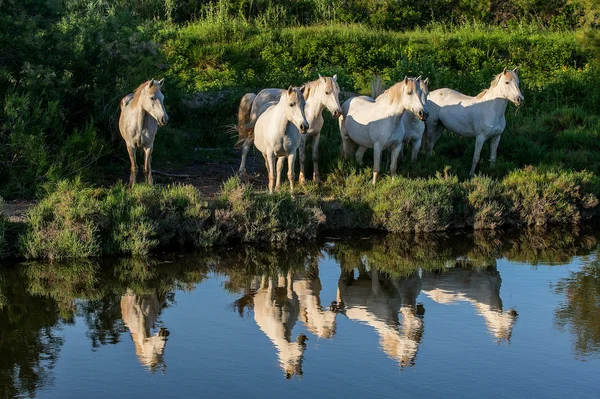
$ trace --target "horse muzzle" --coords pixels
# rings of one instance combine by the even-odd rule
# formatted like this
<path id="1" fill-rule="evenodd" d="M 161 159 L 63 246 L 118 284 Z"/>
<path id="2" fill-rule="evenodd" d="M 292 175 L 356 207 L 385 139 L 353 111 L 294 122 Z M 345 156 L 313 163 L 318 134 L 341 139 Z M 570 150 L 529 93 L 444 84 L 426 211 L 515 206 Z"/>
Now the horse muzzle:
<path id="1" fill-rule="evenodd" d="M 308 123 L 303 123 L 301 124 L 299 129 L 302 134 L 304 134 L 308 131 L 309 127 Z"/>
<path id="2" fill-rule="evenodd" d="M 168 116 L 165 115 L 157 120 L 159 126 L 161 127 L 167 124 L 168 122 Z"/>
<path id="3" fill-rule="evenodd" d="M 424 110 L 419 110 L 417 116 L 419 120 L 423 121 L 427 120 L 428 116 L 429 116 L 429 112 L 428 112 Z"/>
<path id="4" fill-rule="evenodd" d="M 524 98 L 522 97 L 518 97 L 514 102 L 514 104 L 518 107 L 519 107 L 523 104 L 524 100 Z"/>
<path id="5" fill-rule="evenodd" d="M 335 118 L 339 118 L 341 116 L 342 112 L 341 110 L 337 110 L 333 112 L 332 115 Z"/>

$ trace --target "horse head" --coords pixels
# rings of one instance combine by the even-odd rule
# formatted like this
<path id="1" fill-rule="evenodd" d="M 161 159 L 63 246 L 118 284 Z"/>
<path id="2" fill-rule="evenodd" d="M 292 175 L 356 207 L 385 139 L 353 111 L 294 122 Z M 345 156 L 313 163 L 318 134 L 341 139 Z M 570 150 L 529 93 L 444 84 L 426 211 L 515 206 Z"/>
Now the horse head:
<path id="1" fill-rule="evenodd" d="M 402 94 L 402 103 L 404 108 L 415 114 L 422 121 L 426 120 L 429 115 L 427 108 L 427 95 L 423 93 L 419 79 L 405 77 L 402 86 L 401 84 Z"/>
<path id="2" fill-rule="evenodd" d="M 159 126 L 164 126 L 168 121 L 168 116 L 164 106 L 164 96 L 161 91 L 161 88 L 164 83 L 164 78 L 159 81 L 152 79 L 145 83 L 141 89 L 140 98 L 142 108 L 152 116 L 157 122 Z"/>
<path id="3" fill-rule="evenodd" d="M 301 134 L 307 133 L 309 126 L 305 116 L 305 101 L 303 93 L 306 86 L 304 86 L 297 88 L 290 86 L 287 91 L 282 94 L 280 101 L 287 105 L 285 106 L 287 119 L 297 127 Z"/>
<path id="4" fill-rule="evenodd" d="M 493 81 L 492 85 L 499 93 L 502 97 L 514 103 L 517 107 L 523 104 L 524 98 L 520 90 L 519 85 L 518 68 L 514 68 L 513 70 L 508 70 L 504 68 L 503 72 L 497 75 Z"/>
<path id="5" fill-rule="evenodd" d="M 327 108 L 334 118 L 341 116 L 342 111 L 339 100 L 339 95 L 340 91 L 339 86 L 337 83 L 337 74 L 332 77 L 323 77 L 319 75 L 317 90 L 320 92 L 321 99 L 321 103 Z M 308 98 L 308 95 L 305 96 Z"/>

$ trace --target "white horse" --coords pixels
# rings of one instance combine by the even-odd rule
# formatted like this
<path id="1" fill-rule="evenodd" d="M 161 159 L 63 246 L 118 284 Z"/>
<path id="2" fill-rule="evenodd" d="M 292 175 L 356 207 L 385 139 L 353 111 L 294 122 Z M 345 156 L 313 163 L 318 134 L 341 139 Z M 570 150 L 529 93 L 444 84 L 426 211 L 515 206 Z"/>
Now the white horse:
<path id="1" fill-rule="evenodd" d="M 399 125 L 397 129 L 404 129 L 403 140 L 403 145 L 406 146 L 412 141 L 411 162 L 416 161 L 422 142 L 423 134 L 425 130 L 425 122 L 412 112 L 404 112 L 401 119 L 402 128 Z M 421 90 L 422 101 L 426 103 L 429 92 L 429 77 L 422 81 L 420 75 L 417 79 Z M 376 99 L 384 90 L 381 79 L 376 77 L 372 83 L 372 98 Z M 400 159 L 402 162 L 403 156 L 402 150 L 399 154 Z M 401 130 L 395 134 L 402 135 L 402 131 Z"/>
<path id="2" fill-rule="evenodd" d="M 164 97 L 161 90 L 165 80 L 156 81 L 152 79 L 141 84 L 136 90 L 123 98 L 120 103 L 121 112 L 119 120 L 119 131 L 125 141 L 131 164 L 130 185 L 135 185 L 137 173 L 136 150 L 142 148 L 145 156 L 144 171 L 146 182 L 152 185 L 151 163 L 154 140 L 159 126 L 165 125 L 169 120 L 164 105 Z"/>
<path id="3" fill-rule="evenodd" d="M 495 76 L 491 83 L 490 88 L 484 90 L 474 98 L 447 88 L 440 89 L 433 91 L 429 94 L 428 106 L 431 114 L 427 121 L 427 154 L 431 155 L 435 144 L 443 131 L 444 127 L 450 131 L 465 137 L 476 137 L 476 142 L 470 175 L 474 175 L 476 167 L 479 161 L 482 148 L 487 139 L 491 139 L 490 162 L 492 169 L 495 165 L 498 145 L 506 125 L 505 112 L 508 101 L 512 101 L 516 106 L 520 106 L 524 100 L 519 87 L 518 68 L 511 71 L 504 68 L 503 72 Z"/>
<path id="4" fill-rule="evenodd" d="M 361 165 L 363 156 L 367 148 L 374 148 L 373 184 L 375 184 L 380 171 L 381 157 L 381 152 L 391 146 L 392 151 L 391 162 L 391 175 L 396 176 L 397 162 L 398 156 L 402 149 L 404 129 L 399 127 L 401 117 L 406 109 L 414 113 L 419 119 L 424 120 L 428 117 L 427 106 L 424 102 L 419 83 L 416 79 L 405 78 L 402 82 L 397 83 L 386 91 L 375 100 L 367 96 L 354 97 L 346 101 L 342 107 L 342 115 L 339 120 L 341 137 L 343 142 L 343 151 L 346 158 L 350 155 L 354 143 L 360 145 L 355 155 L 357 162 Z"/>
<path id="5" fill-rule="evenodd" d="M 300 151 L 300 172 L 299 181 L 302 185 L 305 181 L 305 150 L 307 137 L 312 137 L 313 178 L 315 182 L 320 182 L 318 163 L 319 158 L 318 151 L 321 130 L 324 123 L 322 112 L 326 107 L 336 119 L 341 113 L 339 98 L 340 89 L 337 83 L 337 75 L 330 77 L 323 77 L 319 75 L 319 79 L 305 84 L 304 97 L 306 102 L 305 113 L 309 128 L 305 135 L 301 136 Z M 242 99 L 238 111 L 238 124 L 236 128 L 239 134 L 237 146 L 242 145 L 242 158 L 239 170 L 240 173 L 245 173 L 247 155 L 252 145 L 254 124 L 260 115 L 265 104 L 275 101 L 279 101 L 284 89 L 269 88 L 263 90 L 256 95 L 248 92 Z"/>
<path id="6" fill-rule="evenodd" d="M 300 135 L 306 133 L 309 128 L 305 115 L 305 101 L 303 96 L 304 86 L 298 89 L 290 87 L 287 91 L 281 94 L 279 102 L 266 103 L 264 112 L 258 118 L 254 127 L 254 143 L 263 155 L 269 176 L 269 193 L 280 188 L 281 174 L 285 157 L 288 161 L 288 176 L 290 183 L 290 189 L 293 193 L 294 167 L 294 162 L 297 150 L 300 144 Z M 275 175 L 275 161 L 277 157 L 277 172 Z"/>

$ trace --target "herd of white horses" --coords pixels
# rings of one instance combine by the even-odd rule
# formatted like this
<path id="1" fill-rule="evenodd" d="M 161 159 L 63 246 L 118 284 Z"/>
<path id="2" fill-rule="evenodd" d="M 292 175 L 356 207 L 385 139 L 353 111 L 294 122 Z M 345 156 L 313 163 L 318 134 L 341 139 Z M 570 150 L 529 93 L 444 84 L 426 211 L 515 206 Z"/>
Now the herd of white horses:
<path id="1" fill-rule="evenodd" d="M 519 87 L 518 69 L 510 70 L 506 69 L 494 77 L 489 87 L 473 98 L 448 88 L 442 88 L 429 92 L 428 79 L 407 77 L 384 91 L 380 81 L 375 80 L 372 89 L 372 96 L 359 96 L 350 98 L 340 106 L 339 98 L 340 90 L 336 76 L 319 78 L 300 87 L 291 87 L 287 89 L 267 88 L 257 94 L 246 93 L 239 104 L 237 130 L 240 137 L 236 146 L 242 147 L 241 173 L 245 172 L 247 155 L 253 144 L 262 153 L 269 178 L 269 193 L 278 190 L 281 184 L 281 175 L 286 159 L 288 166 L 288 178 L 292 192 L 294 187 L 294 162 L 299 149 L 300 167 L 299 183 L 304 184 L 305 176 L 306 143 L 309 136 L 312 140 L 313 180 L 319 183 L 319 139 L 324 122 L 322 113 L 326 108 L 339 122 L 343 154 L 346 159 L 353 154 L 360 165 L 366 149 L 373 149 L 373 184 L 375 184 L 381 169 L 382 152 L 389 148 L 391 152 L 390 175 L 396 175 L 398 161 L 404 145 L 412 142 L 412 161 L 416 159 L 423 141 L 427 142 L 425 152 L 429 157 L 444 128 L 458 135 L 475 138 L 476 142 L 470 175 L 474 175 L 484 143 L 490 139 L 490 164 L 495 165 L 498 145 L 506 125 L 505 112 L 509 100 L 519 107 L 524 99 Z M 137 172 L 136 149 L 141 148 L 145 154 L 144 171 L 147 183 L 152 184 L 151 161 L 156 130 L 168 121 L 161 90 L 164 80 L 157 81 L 153 79 L 140 85 L 135 91 L 122 99 L 119 127 L 127 148 L 131 163 L 130 185 L 135 184 Z"/>
<path id="2" fill-rule="evenodd" d="M 446 304 L 469 303 L 483 320 L 488 333 L 496 342 L 509 341 L 517 315 L 510 310 L 503 310 L 500 294 L 501 278 L 496 269 L 452 268 L 443 273 L 425 272 L 406 278 L 393 278 L 373 267 L 368 270 L 362 264 L 356 269 L 345 269 L 341 272 L 331 306 L 323 307 L 322 286 L 318 268 L 312 265 L 308 273 L 291 273 L 255 276 L 238 288 L 241 296 L 233 305 L 241 313 L 251 308 L 255 324 L 272 344 L 277 353 L 278 363 L 286 378 L 303 374 L 302 366 L 307 345 L 307 336 L 301 332 L 294 337 L 294 331 L 300 322 L 306 331 L 318 339 L 334 339 L 338 328 L 337 320 L 341 317 L 371 328 L 379 339 L 379 349 L 401 369 L 414 365 L 424 334 L 425 307 L 416 300 L 422 294 L 431 303 Z M 155 294 L 140 295 L 129 291 L 121 298 L 122 318 L 131 335 L 139 362 L 150 370 L 164 369 L 164 352 L 169 333 L 164 327 L 152 334 L 153 327 L 166 303 Z"/>

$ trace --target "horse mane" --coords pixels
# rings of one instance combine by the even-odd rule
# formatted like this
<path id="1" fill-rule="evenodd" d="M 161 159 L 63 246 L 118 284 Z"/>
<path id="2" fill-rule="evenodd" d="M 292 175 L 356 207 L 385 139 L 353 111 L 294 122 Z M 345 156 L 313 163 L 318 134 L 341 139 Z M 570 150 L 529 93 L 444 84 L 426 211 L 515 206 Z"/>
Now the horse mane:
<path id="1" fill-rule="evenodd" d="M 489 89 L 485 88 L 487 89 L 484 89 L 474 98 L 479 99 L 483 98 L 483 96 L 487 93 Z"/>
<path id="2" fill-rule="evenodd" d="M 488 89 L 495 88 L 498 84 L 500 79 L 504 73 L 505 72 L 500 72 L 499 74 L 495 75 L 491 81 L 490 86 L 491 87 L 482 90 L 476 97 L 476 99 L 480 99 L 490 90 Z M 511 73 L 514 80 L 515 79 L 518 85 L 519 82 L 518 75 L 516 74 L 512 71 L 506 71 L 507 73 Z"/>
<path id="3" fill-rule="evenodd" d="M 311 92 L 313 92 L 318 87 L 323 84 L 325 84 L 325 90 L 327 91 L 331 91 L 337 83 L 330 77 L 324 77 L 325 81 L 325 83 L 321 82 L 321 78 L 319 78 L 313 81 L 306 83 L 305 84 L 304 97 L 307 101 L 310 96 Z"/>
<path id="4" fill-rule="evenodd" d="M 139 101 L 139 99 L 144 88 L 151 81 L 149 80 L 140 84 L 136 89 L 133 94 L 133 99 L 128 103 L 133 107 L 135 107 Z M 155 93 L 158 89 L 158 85 L 154 84 L 150 89 L 150 93 L 151 95 Z"/>
<path id="5" fill-rule="evenodd" d="M 416 83 L 413 79 L 409 79 L 406 85 L 404 80 L 395 84 L 382 93 L 378 98 L 386 98 L 389 102 L 389 104 L 393 104 L 401 101 L 402 96 L 405 85 L 411 90 L 417 90 Z"/>

